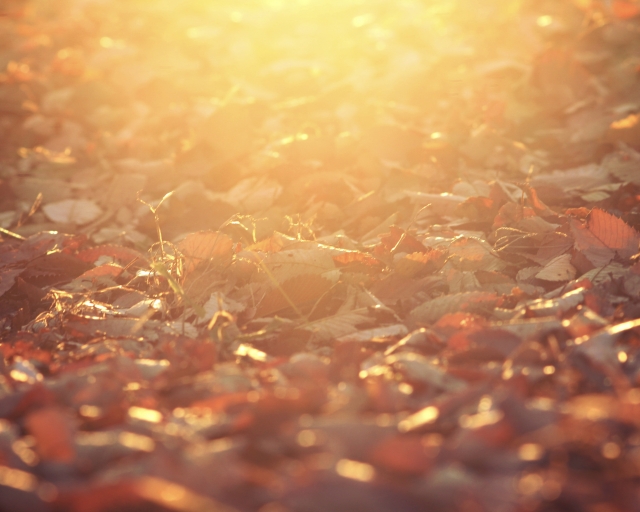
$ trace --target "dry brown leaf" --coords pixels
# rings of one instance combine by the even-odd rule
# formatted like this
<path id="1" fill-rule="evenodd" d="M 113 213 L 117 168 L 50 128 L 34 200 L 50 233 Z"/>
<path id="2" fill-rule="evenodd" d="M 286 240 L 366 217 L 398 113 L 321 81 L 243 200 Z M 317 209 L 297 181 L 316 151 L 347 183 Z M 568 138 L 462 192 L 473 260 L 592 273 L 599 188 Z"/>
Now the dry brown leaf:
<path id="1" fill-rule="evenodd" d="M 286 281 L 298 275 L 309 274 L 321 274 L 336 268 L 333 258 L 329 250 L 318 249 L 297 249 L 293 250 L 283 250 L 268 255 L 263 262 L 276 280 L 281 283 Z"/>
<path id="2" fill-rule="evenodd" d="M 313 333 L 313 338 L 320 341 L 326 341 L 344 336 L 358 331 L 357 326 L 371 321 L 372 317 L 369 308 L 361 308 L 335 315 L 305 324 L 303 328 Z"/>
<path id="3" fill-rule="evenodd" d="M 603 267 L 612 261 L 616 254 L 625 259 L 629 258 L 637 252 L 640 241 L 640 234 L 621 219 L 600 209 L 595 208 L 590 213 L 586 223 L 582 223 L 572 218 L 570 224 L 576 247 L 595 267 Z"/>
<path id="4" fill-rule="evenodd" d="M 472 270 L 499 271 L 505 268 L 505 264 L 497 256 L 491 246 L 486 242 L 476 238 L 466 237 L 461 237 L 453 242 L 449 247 L 449 254 L 452 256 L 451 261 L 455 263 L 461 270 Z"/>
<path id="5" fill-rule="evenodd" d="M 498 296 L 494 293 L 490 293 L 477 291 L 447 295 L 430 300 L 419 306 L 411 311 L 411 317 L 420 322 L 433 323 L 446 314 L 461 311 L 472 312 L 478 312 L 489 311 L 498 303 Z"/>
<path id="6" fill-rule="evenodd" d="M 565 192 L 576 190 L 587 191 L 609 183 L 610 179 L 608 168 L 593 163 L 576 168 L 557 170 L 547 174 L 540 174 L 536 175 L 530 180 L 533 187 L 548 186 L 556 187 Z"/>
<path id="7" fill-rule="evenodd" d="M 116 245 L 106 244 L 79 251 L 76 255 L 76 257 L 88 263 L 95 263 L 100 258 L 106 256 L 110 257 L 126 266 L 136 261 L 142 263 L 146 261 L 145 257 L 139 252 L 130 248 Z"/>
<path id="8" fill-rule="evenodd" d="M 604 245 L 588 228 L 585 224 L 574 219 L 570 219 L 570 225 L 572 234 L 574 238 L 575 248 L 583 253 L 586 258 L 596 267 L 601 267 L 606 265 L 612 261 L 615 256 L 615 251 Z"/>
<path id="9" fill-rule="evenodd" d="M 6 293 L 14 284 L 17 276 L 22 272 L 22 269 L 3 269 L 0 275 L 0 297 Z"/>
<path id="10" fill-rule="evenodd" d="M 199 231 L 201 232 L 191 233 L 177 244 L 177 248 L 181 252 L 185 259 L 184 266 L 184 274 L 187 275 L 192 272 L 202 262 L 216 258 L 222 260 L 230 258 L 232 254 L 234 244 L 232 239 L 223 233 L 208 231 Z"/>
<path id="11" fill-rule="evenodd" d="M 84 225 L 96 220 L 103 212 L 101 208 L 92 200 L 80 199 L 66 199 L 66 200 L 45 204 L 42 209 L 46 216 L 53 222 L 69 224 Z"/>
<path id="12" fill-rule="evenodd" d="M 322 295 L 327 292 L 332 285 L 331 281 L 324 278 L 317 274 L 304 274 L 292 278 L 280 284 L 280 286 L 269 291 L 262 300 L 259 305 L 256 313 L 256 317 L 268 316 L 293 306 L 298 307 L 310 301 L 317 300 Z"/>
<path id="13" fill-rule="evenodd" d="M 568 281 L 574 279 L 576 275 L 576 268 L 571 265 L 571 254 L 564 254 L 555 258 L 541 269 L 535 276 L 536 278 L 548 281 Z"/>
<path id="14" fill-rule="evenodd" d="M 295 239 L 276 231 L 271 236 L 252 245 L 246 248 L 246 250 L 251 251 L 272 253 L 277 252 L 296 241 Z"/>
<path id="15" fill-rule="evenodd" d="M 395 270 L 401 275 L 411 277 L 415 276 L 421 273 L 429 272 L 433 272 L 444 263 L 446 253 L 438 248 L 427 252 L 415 252 L 405 256 L 395 263 Z"/>
<path id="16" fill-rule="evenodd" d="M 370 341 L 375 339 L 386 338 L 393 336 L 402 337 L 408 335 L 408 330 L 404 324 L 396 324 L 392 325 L 358 331 L 354 333 L 345 335 L 338 338 L 338 341 L 343 342 L 361 342 Z"/>

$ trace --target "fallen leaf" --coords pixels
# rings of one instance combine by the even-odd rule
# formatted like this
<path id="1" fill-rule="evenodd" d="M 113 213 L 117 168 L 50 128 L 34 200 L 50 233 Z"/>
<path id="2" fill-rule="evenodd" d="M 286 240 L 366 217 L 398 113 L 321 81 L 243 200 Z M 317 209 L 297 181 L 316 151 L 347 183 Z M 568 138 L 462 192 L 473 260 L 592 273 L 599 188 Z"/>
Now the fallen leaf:
<path id="1" fill-rule="evenodd" d="M 263 263 L 269 270 L 275 280 L 280 283 L 284 282 L 299 275 L 308 274 L 320 274 L 336 269 L 333 257 L 329 251 L 321 249 L 297 249 L 295 250 L 282 250 L 278 252 L 269 254 L 264 258 Z"/>
<path id="2" fill-rule="evenodd" d="M 343 342 L 362 342 L 393 337 L 401 337 L 408 334 L 408 329 L 402 324 L 397 324 L 358 331 L 357 332 L 339 337 L 336 341 Z"/>
<path id="3" fill-rule="evenodd" d="M 574 219 L 570 220 L 571 231 L 574 237 L 576 249 L 582 252 L 594 266 L 601 267 L 612 261 L 616 254 L 625 259 L 629 258 L 638 252 L 638 246 L 640 242 L 640 234 L 621 219 L 600 209 L 595 208 L 590 213 L 586 223 L 581 223 Z"/>
<path id="4" fill-rule="evenodd" d="M 588 218 L 588 227 L 590 232 L 607 247 L 614 250 L 622 257 L 627 259 L 638 252 L 640 240 L 640 234 L 621 219 L 599 208 L 595 208 L 591 212 Z"/>
<path id="5" fill-rule="evenodd" d="M 199 231 L 201 232 L 192 233 L 176 244 L 177 248 L 184 257 L 184 274 L 187 275 L 194 271 L 198 265 L 206 261 L 215 259 L 221 261 L 230 260 L 234 246 L 234 242 L 229 236 L 222 233 L 210 231 Z"/>
<path id="6" fill-rule="evenodd" d="M 103 213 L 102 209 L 92 200 L 78 199 L 69 199 L 61 201 L 45 204 L 42 208 L 44 213 L 51 221 L 59 223 L 82 225 L 88 224 L 100 217 Z"/>
<path id="7" fill-rule="evenodd" d="M 472 313 L 489 313 L 498 302 L 497 294 L 477 291 L 479 292 L 470 292 L 447 295 L 430 300 L 412 310 L 410 314 L 416 321 L 428 323 L 434 323 L 446 314 L 458 312 L 462 311 Z"/>
<path id="8" fill-rule="evenodd" d="M 571 254 L 564 254 L 555 258 L 541 269 L 535 276 L 536 278 L 548 281 L 568 281 L 574 279 L 577 271 L 571 264 Z"/>
<path id="9" fill-rule="evenodd" d="M 133 249 L 127 247 L 105 244 L 107 245 L 101 245 L 79 251 L 76 255 L 76 257 L 88 263 L 94 263 L 104 256 L 112 258 L 125 266 L 129 265 L 136 261 L 141 264 L 146 262 L 146 258 L 139 252 Z"/>
<path id="10" fill-rule="evenodd" d="M 324 278 L 317 274 L 303 274 L 284 281 L 267 293 L 258 306 L 255 317 L 268 316 L 284 309 L 293 307 L 298 308 L 308 302 L 317 300 L 332 287 L 332 282 Z"/>

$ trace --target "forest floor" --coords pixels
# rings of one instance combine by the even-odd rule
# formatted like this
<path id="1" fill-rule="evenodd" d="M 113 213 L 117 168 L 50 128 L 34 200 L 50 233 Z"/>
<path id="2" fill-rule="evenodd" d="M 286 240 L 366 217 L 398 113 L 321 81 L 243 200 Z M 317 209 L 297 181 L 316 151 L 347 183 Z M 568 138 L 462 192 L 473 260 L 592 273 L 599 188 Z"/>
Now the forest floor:
<path id="1" fill-rule="evenodd" d="M 2 0 L 0 8 L 0 512 L 250 512 L 639 512 L 640 503 L 640 4 L 634 1 L 544 0 L 180 0 Z"/>

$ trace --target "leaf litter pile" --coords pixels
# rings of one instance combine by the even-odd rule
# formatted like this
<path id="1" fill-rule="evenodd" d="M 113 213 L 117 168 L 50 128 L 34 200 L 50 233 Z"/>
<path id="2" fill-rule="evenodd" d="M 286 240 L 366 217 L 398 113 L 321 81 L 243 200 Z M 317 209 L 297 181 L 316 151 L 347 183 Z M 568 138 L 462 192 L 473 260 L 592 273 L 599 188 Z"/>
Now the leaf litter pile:
<path id="1" fill-rule="evenodd" d="M 4 0 L 0 5 L 0 510 L 4 512 L 233 511 L 287 512 L 534 511 L 616 512 L 640 511 L 640 5 L 634 1 L 334 1 Z"/>

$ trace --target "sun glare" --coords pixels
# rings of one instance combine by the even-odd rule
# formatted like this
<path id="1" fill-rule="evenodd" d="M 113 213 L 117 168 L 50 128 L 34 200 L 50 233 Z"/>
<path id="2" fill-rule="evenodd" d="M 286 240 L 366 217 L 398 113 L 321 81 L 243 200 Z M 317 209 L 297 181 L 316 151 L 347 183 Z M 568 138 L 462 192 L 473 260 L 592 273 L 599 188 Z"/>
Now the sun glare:
<path id="1" fill-rule="evenodd" d="M 410 169 L 424 161 L 445 169 L 449 141 L 458 135 L 465 118 L 477 118 L 478 113 L 495 123 L 503 90 L 515 87 L 524 73 L 510 61 L 519 48 L 497 44 L 506 33 L 520 30 L 512 22 L 524 0 L 498 0 L 477 5 L 467 0 L 343 0 L 167 1 L 130 0 L 83 4 L 82 36 L 94 40 L 80 51 L 72 35 L 53 63 L 60 74 L 83 82 L 83 108 L 90 109 L 92 121 L 101 132 L 106 152 L 126 152 L 133 158 L 162 157 L 177 162 L 183 173 L 214 182 L 211 188 L 223 188 L 235 180 L 191 170 L 201 158 L 220 165 L 244 158 L 242 166 L 254 173 L 267 172 L 295 156 L 302 167 L 326 169 L 328 144 L 345 156 L 356 142 L 364 143 L 374 158 Z M 36 1 L 36 12 L 55 15 L 65 7 Z M 377 167 L 363 161 L 349 171 L 372 177 Z M 530 30 L 548 25 L 547 16 L 532 18 Z M 494 69 L 480 70 L 475 62 L 495 61 Z M 114 97 L 112 91 L 124 87 L 130 91 L 129 97 Z M 158 139 L 157 132 L 168 125 L 173 127 Z M 528 37 L 519 37 L 520 45 L 530 44 Z M 117 3 L 118 17 L 109 7 Z M 108 99 L 108 106 L 92 107 Z"/>

